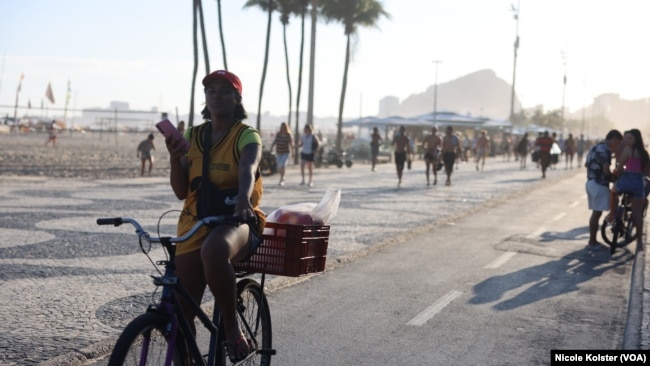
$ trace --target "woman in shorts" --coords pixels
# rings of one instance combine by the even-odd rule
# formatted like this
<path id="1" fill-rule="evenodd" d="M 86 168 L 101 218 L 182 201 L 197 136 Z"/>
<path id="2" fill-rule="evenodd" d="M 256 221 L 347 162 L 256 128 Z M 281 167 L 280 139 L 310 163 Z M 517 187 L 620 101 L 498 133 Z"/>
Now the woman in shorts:
<path id="1" fill-rule="evenodd" d="M 276 135 L 276 136 L 270 148 L 271 151 L 275 145 L 276 151 L 276 158 L 278 170 L 280 177 L 279 185 L 283 186 L 285 182 L 285 170 L 288 159 L 292 152 L 294 147 L 293 143 L 293 139 L 290 131 L 286 123 L 282 121 L 279 132 Z"/>
<path id="2" fill-rule="evenodd" d="M 632 218 L 636 229 L 638 246 L 642 246 L 643 214 L 643 209 L 645 197 L 645 179 L 646 173 L 650 168 L 650 157 L 645 147 L 641 133 L 637 128 L 624 132 L 623 141 L 623 150 L 617 160 L 614 176 L 621 175 L 617 178 L 612 191 L 612 196 L 610 202 L 610 213 L 607 218 L 611 220 L 618 201 L 617 195 L 623 193 L 627 193 L 631 196 Z"/>

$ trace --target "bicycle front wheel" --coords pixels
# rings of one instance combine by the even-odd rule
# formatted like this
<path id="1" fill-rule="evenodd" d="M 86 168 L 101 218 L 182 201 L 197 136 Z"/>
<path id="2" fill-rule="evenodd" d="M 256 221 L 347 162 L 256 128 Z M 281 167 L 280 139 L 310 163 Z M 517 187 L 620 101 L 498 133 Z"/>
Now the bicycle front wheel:
<path id="1" fill-rule="evenodd" d="M 108 362 L 108 366 L 137 365 L 184 365 L 188 364 L 184 344 L 184 339 L 180 330 L 177 331 L 173 354 L 170 360 L 167 359 L 167 354 L 169 342 L 169 338 L 165 329 L 169 322 L 164 315 L 154 312 L 149 312 L 139 316 L 129 323 L 118 339 Z"/>
<path id="2" fill-rule="evenodd" d="M 267 300 L 259 283 L 251 279 L 245 279 L 238 282 L 237 287 L 237 315 L 240 327 L 248 339 L 252 340 L 257 352 L 238 365 L 258 365 L 269 366 L 271 363 L 271 356 L 275 353 L 272 349 L 272 335 L 270 311 Z"/>

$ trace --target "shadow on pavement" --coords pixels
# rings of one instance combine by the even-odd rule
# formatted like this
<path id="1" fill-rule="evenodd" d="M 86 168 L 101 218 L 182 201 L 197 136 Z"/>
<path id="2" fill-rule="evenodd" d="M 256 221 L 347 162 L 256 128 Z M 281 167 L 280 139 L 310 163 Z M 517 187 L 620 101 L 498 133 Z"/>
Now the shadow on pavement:
<path id="1" fill-rule="evenodd" d="M 506 274 L 491 277 L 473 287 L 474 296 L 467 302 L 471 304 L 485 304 L 495 302 L 493 309 L 500 311 L 512 310 L 535 302 L 579 290 L 580 284 L 602 275 L 607 271 L 614 270 L 635 258 L 629 251 L 620 251 L 615 257 L 611 257 L 607 249 L 592 250 L 585 248 L 567 254 L 554 261 L 526 268 Z M 506 298 L 506 293 L 527 286 L 529 287 L 510 298 Z"/>
<path id="2" fill-rule="evenodd" d="M 585 237 L 580 235 L 586 235 L 588 238 L 589 232 L 589 226 L 584 226 L 582 227 L 576 228 L 563 232 L 555 231 L 557 232 L 549 231 L 540 234 L 540 242 L 548 242 L 558 240 L 566 241 L 568 240 L 572 241 L 576 240 L 586 242 Z"/>

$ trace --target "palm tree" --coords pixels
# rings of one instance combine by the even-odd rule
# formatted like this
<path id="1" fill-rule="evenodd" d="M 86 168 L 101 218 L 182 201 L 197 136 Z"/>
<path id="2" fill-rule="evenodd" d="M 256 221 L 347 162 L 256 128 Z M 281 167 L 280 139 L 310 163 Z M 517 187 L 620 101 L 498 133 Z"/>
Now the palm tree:
<path id="1" fill-rule="evenodd" d="M 283 26 L 283 37 L 286 72 L 286 76 L 288 88 L 289 106 L 287 122 L 289 129 L 291 126 L 292 98 L 292 87 L 291 83 L 289 62 L 287 41 L 286 34 L 286 30 L 291 15 L 300 12 L 302 7 L 302 0 L 276 0 L 278 9 L 280 13 L 280 20 Z"/>
<path id="2" fill-rule="evenodd" d="M 224 38 L 223 33 L 222 23 L 221 8 L 221 1 L 217 0 L 218 16 L 219 29 L 220 37 L 222 48 L 222 54 L 223 58 L 224 70 L 228 71 L 227 63 L 226 50 Z"/>
<path id="3" fill-rule="evenodd" d="M 342 147 L 342 119 L 350 58 L 350 44 L 351 36 L 355 35 L 359 26 L 371 27 L 375 27 L 380 17 L 383 16 L 390 19 L 390 15 L 384 10 L 382 5 L 376 0 L 330 0 L 323 3 L 321 12 L 326 21 L 339 21 L 344 25 L 345 33 L 347 39 L 342 89 L 340 99 L 339 111 L 337 129 L 336 150 L 340 152 Z"/>
<path id="4" fill-rule="evenodd" d="M 188 123 L 189 127 L 193 126 L 194 108 L 194 100 L 195 94 L 196 78 L 198 70 L 198 50 L 197 19 L 197 6 L 200 0 L 194 0 L 192 5 L 193 7 L 193 49 L 194 63 L 191 89 L 189 114 Z"/>
<path id="5" fill-rule="evenodd" d="M 205 26 L 202 7 L 202 0 L 193 0 L 193 40 L 194 62 L 192 84 L 190 100 L 190 108 L 188 122 L 189 127 L 193 126 L 194 108 L 194 102 L 196 81 L 198 70 L 198 38 L 197 29 L 199 25 L 197 22 L 197 13 L 200 20 L 200 24 L 203 41 L 202 45 L 204 54 L 204 60 L 206 71 L 206 76 L 210 71 L 209 60 L 206 35 L 205 30 Z"/>
<path id="6" fill-rule="evenodd" d="M 261 131 L 261 114 L 262 98 L 263 94 L 264 86 L 268 63 L 269 50 L 270 46 L 271 20 L 272 13 L 274 9 L 274 0 L 248 0 L 244 6 L 244 8 L 255 6 L 259 6 L 268 12 L 267 29 L 266 37 L 265 56 L 264 60 L 262 76 L 260 86 L 260 91 L 258 103 L 258 111 L 256 124 L 256 128 Z"/>

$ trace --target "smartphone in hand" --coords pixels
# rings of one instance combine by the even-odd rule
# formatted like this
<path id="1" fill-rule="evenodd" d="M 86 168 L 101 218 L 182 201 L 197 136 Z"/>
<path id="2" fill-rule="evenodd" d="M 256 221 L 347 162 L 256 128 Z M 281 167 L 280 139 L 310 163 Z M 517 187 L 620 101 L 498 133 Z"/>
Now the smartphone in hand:
<path id="1" fill-rule="evenodd" d="M 164 119 L 155 125 L 158 130 L 162 133 L 165 138 L 172 136 L 173 140 L 179 141 L 183 144 L 184 152 L 188 151 L 190 146 L 188 141 L 183 138 L 182 134 L 178 130 L 168 119 Z"/>

